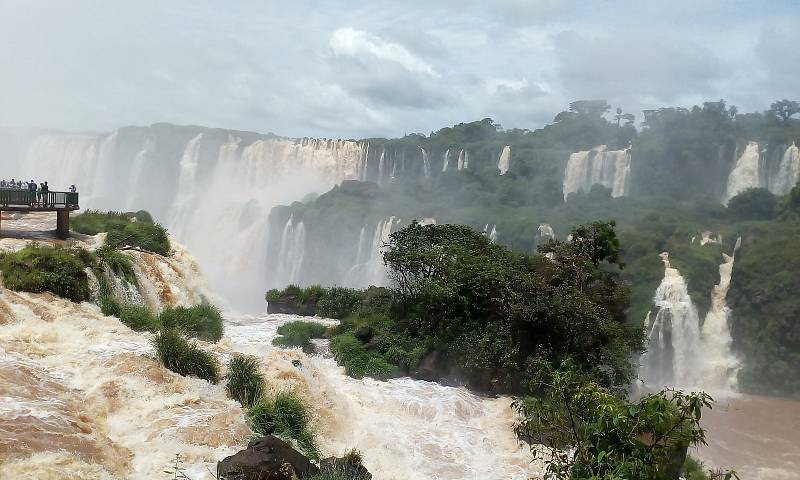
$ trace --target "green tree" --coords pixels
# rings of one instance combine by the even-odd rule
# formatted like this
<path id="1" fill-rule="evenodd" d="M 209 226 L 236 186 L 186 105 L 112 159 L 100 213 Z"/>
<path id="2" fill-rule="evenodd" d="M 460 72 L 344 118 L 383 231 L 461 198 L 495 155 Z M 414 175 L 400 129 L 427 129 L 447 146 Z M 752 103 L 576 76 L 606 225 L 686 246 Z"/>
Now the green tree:
<path id="1" fill-rule="evenodd" d="M 517 435 L 533 443 L 549 447 L 549 453 L 534 449 L 534 454 L 544 460 L 549 478 L 563 480 L 662 480 L 678 478 L 686 458 L 687 447 L 705 443 L 705 432 L 700 426 L 702 411 L 712 406 L 712 398 L 704 393 L 685 394 L 679 391 L 667 390 L 645 396 L 633 403 L 623 400 L 585 376 L 570 359 L 563 361 L 559 369 L 554 369 L 546 362 L 538 362 L 530 386 L 533 396 L 515 401 L 514 405 L 521 418 L 515 428 Z M 735 472 L 712 472 L 712 478 L 727 479 L 735 477 Z"/>
<path id="2" fill-rule="evenodd" d="M 787 122 L 794 116 L 800 113 L 800 104 L 796 101 L 791 101 L 787 99 L 782 99 L 784 100 L 777 101 L 771 104 L 769 112 L 767 113 L 783 122 Z"/>
<path id="3" fill-rule="evenodd" d="M 744 220 L 747 219 L 771 219 L 777 214 L 777 199 L 775 195 L 763 188 L 749 188 L 730 199 L 728 203 L 728 212 L 736 219 Z"/>

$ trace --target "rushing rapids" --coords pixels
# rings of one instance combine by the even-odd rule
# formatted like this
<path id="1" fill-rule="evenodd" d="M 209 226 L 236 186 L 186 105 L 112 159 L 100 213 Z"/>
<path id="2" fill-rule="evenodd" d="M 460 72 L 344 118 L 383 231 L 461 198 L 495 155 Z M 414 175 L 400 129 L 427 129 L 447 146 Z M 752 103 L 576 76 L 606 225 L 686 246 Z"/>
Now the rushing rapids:
<path id="1" fill-rule="evenodd" d="M 190 479 L 211 479 L 215 462 L 245 447 L 250 433 L 242 408 L 227 397 L 223 386 L 171 373 L 156 360 L 150 333 L 136 333 L 91 303 L 76 304 L 50 294 L 18 293 L 0 287 L 0 478 L 157 479 L 179 454 Z M 483 398 L 464 389 L 404 378 L 383 382 L 348 378 L 332 358 L 272 347 L 278 325 L 302 318 L 289 315 L 226 315 L 226 334 L 218 344 L 200 344 L 223 364 L 236 352 L 258 355 L 271 392 L 293 390 L 307 401 L 323 455 L 340 455 L 354 447 L 362 451 L 365 463 L 376 479 L 527 479 L 541 474 L 526 445 L 519 443 L 512 432 L 514 417 L 509 398 Z M 138 287 L 118 281 L 119 288 L 156 309 L 169 305 L 192 305 L 208 294 L 196 263 L 180 245 L 173 245 L 177 253 L 169 258 L 133 251 Z M 22 231 L 42 220 L 30 214 L 18 221 L 3 219 L 8 229 Z M 92 250 L 102 243 L 103 235 L 78 238 L 82 245 Z M 29 241 L 2 238 L 0 248 L 17 250 Z M 396 221 L 391 217 L 377 227 L 379 240 Z"/>

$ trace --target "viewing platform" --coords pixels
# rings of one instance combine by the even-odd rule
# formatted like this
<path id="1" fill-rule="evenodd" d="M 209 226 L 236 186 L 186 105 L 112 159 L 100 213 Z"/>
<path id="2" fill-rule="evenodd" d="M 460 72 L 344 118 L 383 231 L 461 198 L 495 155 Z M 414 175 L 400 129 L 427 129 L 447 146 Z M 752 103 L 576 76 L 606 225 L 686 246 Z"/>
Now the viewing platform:
<path id="1" fill-rule="evenodd" d="M 8 211 L 13 212 L 56 212 L 56 235 L 60 238 L 64 239 L 69 237 L 69 224 L 70 212 L 79 210 L 79 196 L 77 192 L 60 192 L 52 191 L 42 194 L 23 189 L 0 188 L 0 212 Z M 0 236 L 2 236 L 2 221 L 0 216 Z"/>

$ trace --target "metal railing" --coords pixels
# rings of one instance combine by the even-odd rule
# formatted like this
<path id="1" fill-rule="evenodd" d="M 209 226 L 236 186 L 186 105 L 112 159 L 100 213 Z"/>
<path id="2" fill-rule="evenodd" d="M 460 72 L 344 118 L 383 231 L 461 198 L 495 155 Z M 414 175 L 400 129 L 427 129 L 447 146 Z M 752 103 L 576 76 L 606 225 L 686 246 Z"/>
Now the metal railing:
<path id="1" fill-rule="evenodd" d="M 51 208 L 78 208 L 78 192 L 62 192 L 50 191 L 46 193 L 40 193 L 22 189 L 18 189 L 0 188 L 0 203 L 3 207 L 16 206 Z"/>

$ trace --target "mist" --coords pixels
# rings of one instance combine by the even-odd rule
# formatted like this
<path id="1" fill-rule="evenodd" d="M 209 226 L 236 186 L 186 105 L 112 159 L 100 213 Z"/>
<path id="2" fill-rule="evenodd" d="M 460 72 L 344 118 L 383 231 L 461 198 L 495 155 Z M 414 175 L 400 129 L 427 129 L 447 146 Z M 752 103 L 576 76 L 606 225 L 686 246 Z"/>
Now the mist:
<path id="1" fill-rule="evenodd" d="M 530 478 L 542 472 L 519 442 L 509 395 L 537 394 L 524 389 L 536 346 L 559 361 L 571 355 L 533 336 L 575 335 L 602 323 L 615 348 L 586 341 L 591 375 L 619 374 L 613 395 L 624 403 L 665 388 L 708 392 L 720 406 L 702 420 L 710 443 L 688 452 L 715 468 L 736 468 L 746 479 L 794 478 L 800 437 L 784 418 L 798 418 L 800 389 L 800 245 L 800 62 L 796 37 L 800 7 L 795 2 L 675 1 L 668 5 L 631 1 L 374 2 L 172 1 L 0 1 L 0 179 L 46 180 L 55 192 L 76 184 L 82 211 L 147 212 L 169 231 L 178 259 L 127 246 L 121 256 L 133 260 L 128 278 L 108 267 L 101 273 L 126 289 L 136 306 L 158 323 L 163 309 L 213 303 L 227 340 L 204 348 L 223 359 L 250 353 L 266 363 L 271 389 L 302 392 L 327 456 L 357 445 L 378 480 L 400 470 L 409 478 L 465 479 L 469 474 Z M 471 304 L 472 285 L 446 285 L 411 307 L 397 296 L 397 274 L 383 258 L 396 232 L 417 226 L 464 225 L 463 236 L 501 259 L 462 283 L 494 281 L 514 269 L 534 292 L 486 290 Z M 114 344 L 108 351 L 159 367 L 148 334 L 125 330 L 125 341 L 114 343 L 115 313 L 90 299 L 75 307 L 40 290 L 0 295 L 0 307 L 27 312 L 23 321 L 7 327 L 9 351 L 49 330 L 51 320 L 68 314 L 80 352 L 54 333 L 69 368 L 53 378 L 80 378 L 76 392 L 106 392 L 107 366 L 84 361 L 92 342 L 85 330 Z M 135 479 L 164 469 L 147 460 L 152 437 L 186 451 L 158 428 L 127 438 L 126 421 L 114 420 L 115 435 L 133 451 Z M 581 247 L 580 233 L 594 228 L 613 233 L 609 258 L 580 257 L 575 286 L 557 252 Z M 332 328 L 300 349 L 281 349 L 280 329 L 302 317 Z M 226 391 L 196 379 L 197 396 L 229 409 L 247 435 L 252 427 Z M 341 335 L 376 373 L 354 373 L 329 347 Z M 353 302 L 347 315 L 324 318 L 316 300 L 332 291 Z M 192 463 L 199 477 L 213 461 L 240 448 L 238 437 Z M 103 243 L 96 230 L 55 245 L 95 250 Z M 563 305 L 513 303 L 564 287 Z M 48 220 L 41 213 L 4 215 L 3 221 L 38 227 Z M 38 350 L 22 353 L 40 369 L 62 368 Z M 495 295 L 517 305 L 494 310 L 480 303 Z M 307 311 L 277 310 L 306 295 Z M 505 373 L 506 391 L 489 380 L 488 371 Z M 5 249 L 15 253 L 26 241 L 15 238 Z"/>

